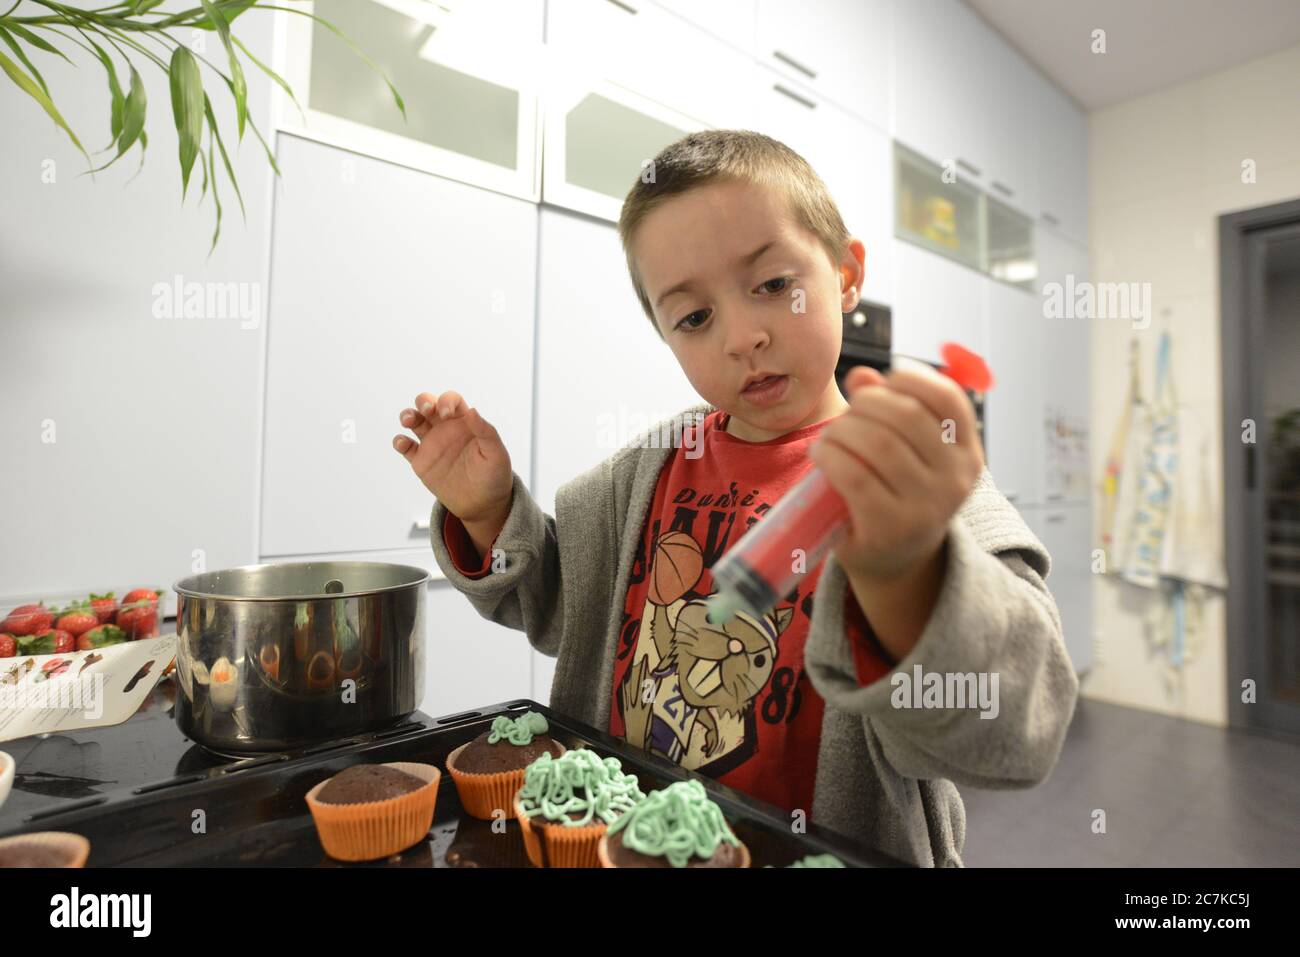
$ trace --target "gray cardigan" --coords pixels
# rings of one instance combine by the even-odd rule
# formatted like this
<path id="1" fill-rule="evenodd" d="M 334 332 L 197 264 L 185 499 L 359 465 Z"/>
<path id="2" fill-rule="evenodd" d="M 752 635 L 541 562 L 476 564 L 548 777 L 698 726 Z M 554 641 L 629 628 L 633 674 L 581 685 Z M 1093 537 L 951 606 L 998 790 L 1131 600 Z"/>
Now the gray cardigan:
<path id="1" fill-rule="evenodd" d="M 901 859 L 925 866 L 960 866 L 966 814 L 955 784 L 992 789 L 1031 788 L 1045 779 L 1056 762 L 1075 704 L 1079 684 L 1064 644 L 1058 608 L 1044 581 L 1050 569 L 1050 555 L 995 485 L 987 467 L 949 525 L 946 576 L 933 613 L 913 651 L 890 674 L 866 686 L 859 685 L 844 622 L 847 577 L 832 554 L 827 556 L 816 590 L 804 662 L 811 681 L 826 703 L 820 740 L 811 820 Z M 515 472 L 511 510 L 494 546 L 503 551 L 505 568 L 475 581 L 457 572 L 441 534 L 447 509 L 436 500 L 431 517 L 431 540 L 438 566 L 484 618 L 525 633 L 533 648 L 557 659 L 549 707 L 608 732 L 618 634 L 632 561 L 662 467 L 681 442 L 682 422 L 716 410 L 704 403 L 663 423 L 557 490 L 554 517 L 543 512 Z M 999 706 L 996 718 L 981 718 L 979 708 L 895 708 L 893 679 L 900 671 L 912 677 L 916 664 L 926 673 L 997 673 Z M 673 446 L 663 447 L 662 436 L 672 434 Z"/>

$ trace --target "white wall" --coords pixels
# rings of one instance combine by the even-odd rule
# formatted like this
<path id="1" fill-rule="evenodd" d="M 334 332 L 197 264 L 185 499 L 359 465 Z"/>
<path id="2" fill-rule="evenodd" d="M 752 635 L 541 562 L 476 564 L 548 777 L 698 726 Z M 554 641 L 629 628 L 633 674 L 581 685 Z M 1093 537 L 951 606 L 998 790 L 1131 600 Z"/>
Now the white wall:
<path id="1" fill-rule="evenodd" d="M 258 463 L 248 436 L 260 434 L 265 250 L 270 219 L 270 168 L 250 129 L 236 155 L 233 136 L 228 143 L 249 214 L 245 225 L 229 183 L 222 181 L 223 237 L 209 259 L 213 215 L 210 199 L 197 203 L 202 176 L 196 164 L 184 207 L 167 78 L 153 63 L 140 63 L 147 90 L 149 151 L 143 170 L 130 184 L 139 162 L 134 152 L 91 180 L 81 155 L 32 100 L 6 80 L 0 83 L 0 123 L 5 131 L 0 163 L 5 215 L 0 216 L 0 434 L 4 548 L 0 550 L 0 596 L 27 599 L 139 584 L 169 585 L 190 569 L 196 548 L 213 569 L 255 560 Z M 56 104 L 90 150 L 109 140 L 109 96 L 103 68 L 81 49 L 63 43 L 76 67 L 40 51 L 31 54 L 50 86 Z M 255 328 L 238 318 L 155 319 L 155 285 L 179 276 L 186 282 L 239 283 L 259 295 Z M 237 21 L 241 38 L 264 62 L 270 59 L 272 16 L 249 14 Z M 249 112 L 264 132 L 268 124 L 269 81 L 249 69 Z M 225 85 L 202 69 L 223 129 L 233 130 L 233 111 Z M 218 38 L 207 33 L 205 54 L 217 64 L 226 61 Z M 47 161 L 53 161 L 54 183 L 43 182 Z"/>
<path id="2" fill-rule="evenodd" d="M 1144 386 L 1149 397 L 1155 351 L 1163 323 L 1173 335 L 1172 367 L 1185 417 L 1199 421 L 1209 438 L 1206 468 L 1221 489 L 1222 441 L 1217 217 L 1224 212 L 1273 204 L 1300 196 L 1300 130 L 1295 107 L 1300 101 L 1300 45 L 1282 52 L 1094 113 L 1090 119 L 1090 240 L 1093 279 L 1102 282 L 1150 282 L 1154 319 L 1147 329 L 1135 332 L 1127 321 L 1093 321 L 1093 475 L 1100 476 L 1125 396 L 1129 342 L 1135 336 L 1140 343 Z M 1094 593 L 1095 666 L 1081 689 L 1086 696 L 1220 725 L 1227 724 L 1225 605 L 1219 592 L 1206 605 L 1205 648 L 1178 673 L 1169 671 L 1164 656 L 1152 652 L 1142 622 L 1161 608 L 1158 595 L 1099 575 Z M 1242 162 L 1254 160 L 1257 181 L 1242 183 Z M 1221 537 L 1221 523 L 1212 522 L 1212 532 Z"/>

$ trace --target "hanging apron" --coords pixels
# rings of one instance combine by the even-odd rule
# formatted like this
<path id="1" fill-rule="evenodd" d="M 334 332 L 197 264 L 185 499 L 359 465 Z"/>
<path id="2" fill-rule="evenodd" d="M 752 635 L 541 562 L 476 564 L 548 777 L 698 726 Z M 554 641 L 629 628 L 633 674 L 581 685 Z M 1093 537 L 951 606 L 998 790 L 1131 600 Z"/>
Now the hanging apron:
<path id="1" fill-rule="evenodd" d="M 1164 538 L 1171 514 L 1172 494 L 1178 462 L 1178 420 L 1172 376 L 1169 369 L 1171 344 L 1169 334 L 1165 331 L 1160 338 L 1154 394 L 1145 436 L 1139 436 L 1143 450 L 1138 468 L 1136 496 L 1130 519 L 1126 522 L 1127 534 L 1119 549 L 1120 572 L 1124 579 L 1136 585 L 1149 588 L 1159 588 L 1162 559 L 1164 555 Z"/>

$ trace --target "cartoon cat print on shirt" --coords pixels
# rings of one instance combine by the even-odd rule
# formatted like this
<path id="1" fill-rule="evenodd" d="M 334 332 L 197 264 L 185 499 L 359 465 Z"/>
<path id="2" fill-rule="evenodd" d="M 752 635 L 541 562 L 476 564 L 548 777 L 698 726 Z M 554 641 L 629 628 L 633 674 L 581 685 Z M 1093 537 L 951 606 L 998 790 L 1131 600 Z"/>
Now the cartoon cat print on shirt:
<path id="1" fill-rule="evenodd" d="M 780 636 L 793 618 L 794 608 L 779 608 L 759 619 L 741 611 L 723 626 L 708 622 L 706 597 L 687 597 L 703 571 L 702 551 L 691 535 L 674 530 L 655 541 L 650 572 L 651 582 L 632 661 L 618 693 L 628 742 L 691 769 L 717 775 L 736 767 L 755 753 L 757 728 L 753 703 L 773 674 Z"/>

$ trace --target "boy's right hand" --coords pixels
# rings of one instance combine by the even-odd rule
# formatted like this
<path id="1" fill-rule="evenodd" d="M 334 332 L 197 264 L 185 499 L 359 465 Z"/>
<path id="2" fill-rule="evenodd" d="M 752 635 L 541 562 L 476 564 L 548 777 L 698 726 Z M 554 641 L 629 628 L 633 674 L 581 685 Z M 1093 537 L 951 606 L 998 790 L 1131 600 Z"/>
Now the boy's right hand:
<path id="1" fill-rule="evenodd" d="M 408 461 L 418 477 L 446 508 L 466 525 L 504 523 L 511 506 L 513 477 L 510 457 L 495 428 L 487 422 L 453 390 L 438 394 L 422 392 L 415 399 L 414 408 L 404 409 L 399 416 L 400 423 L 414 432 L 418 442 L 405 435 L 394 436 L 393 445 Z"/>

